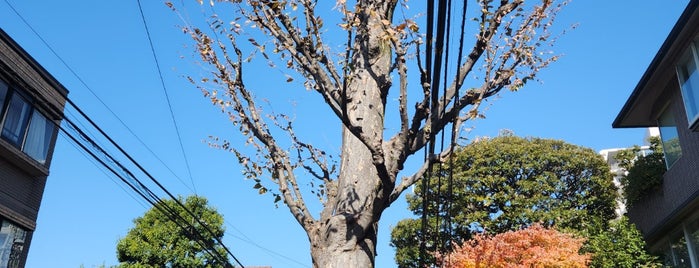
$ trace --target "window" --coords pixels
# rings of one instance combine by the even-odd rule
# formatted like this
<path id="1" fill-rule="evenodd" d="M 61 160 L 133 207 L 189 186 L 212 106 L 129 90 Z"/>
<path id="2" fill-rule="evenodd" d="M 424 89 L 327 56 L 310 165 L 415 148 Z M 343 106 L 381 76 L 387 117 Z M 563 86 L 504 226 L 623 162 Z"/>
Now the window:
<path id="1" fill-rule="evenodd" d="M 669 106 L 661 115 L 658 121 L 659 130 L 664 152 L 665 161 L 668 169 L 681 157 L 682 153 L 678 134 L 675 119 Z"/>
<path id="2" fill-rule="evenodd" d="M 49 146 L 54 132 L 54 127 L 52 122 L 47 119 L 40 113 L 35 111 L 32 116 L 30 123 L 24 146 L 23 147 L 23 151 L 42 164 L 45 164 L 48 153 Z"/>
<path id="3" fill-rule="evenodd" d="M 4 105 L 6 97 L 8 90 L 8 85 L 1 80 L 0 81 L 0 107 L 4 107 L 1 105 Z"/>
<path id="4" fill-rule="evenodd" d="M 691 264 L 690 256 L 686 239 L 683 233 L 682 233 L 670 242 L 669 250 L 666 252 L 665 259 L 665 265 L 672 267 L 685 267 L 689 268 L 692 267 Z"/>
<path id="5" fill-rule="evenodd" d="M 18 94 L 12 94 L 10 101 L 7 108 L 1 135 L 4 139 L 18 147 L 20 146 L 26 129 L 31 108 L 28 102 Z"/>
<path id="6" fill-rule="evenodd" d="M 31 102 L 19 92 L 2 81 L 0 81 L 0 111 L 0 118 L 3 118 L 0 124 L 0 137 L 22 151 L 41 164 L 46 164 L 48 154 L 49 146 L 53 138 L 55 127 L 52 121 L 48 119 L 40 112 L 32 107 Z"/>
<path id="7" fill-rule="evenodd" d="M 693 258 L 695 258 L 694 261 L 695 262 L 697 261 L 696 257 L 699 257 L 699 220 L 695 220 L 689 224 L 685 227 L 687 236 L 688 238 L 688 250 L 690 250 Z"/>
<path id="8" fill-rule="evenodd" d="M 695 125 L 699 117 L 699 72 L 698 65 L 699 59 L 697 53 L 697 48 L 695 43 L 693 42 L 681 60 L 677 67 L 677 73 L 680 85 L 688 121 L 690 127 L 696 127 Z"/>
<path id="9" fill-rule="evenodd" d="M 0 230 L 0 268 L 19 268 L 27 232 L 21 228 L 7 221 L 1 221 Z"/>

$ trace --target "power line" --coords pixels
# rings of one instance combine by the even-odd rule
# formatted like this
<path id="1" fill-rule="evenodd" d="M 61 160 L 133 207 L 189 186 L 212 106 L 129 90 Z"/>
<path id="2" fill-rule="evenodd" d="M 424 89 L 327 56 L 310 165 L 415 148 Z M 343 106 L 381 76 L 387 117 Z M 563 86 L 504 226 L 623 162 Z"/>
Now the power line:
<path id="1" fill-rule="evenodd" d="M 118 122 L 145 148 L 179 181 L 192 192 L 197 192 L 188 186 L 156 153 L 148 146 L 145 143 L 140 137 L 136 135 L 134 131 L 107 105 L 77 73 L 53 48 L 34 28 L 8 0 L 3 0 L 10 8 L 21 20 L 39 39 L 49 50 L 84 87 L 97 99 Z"/>
<path id="2" fill-rule="evenodd" d="M 159 158 L 124 122 L 85 82 L 30 24 L 7 0 L 4 1 L 24 23 L 61 62 L 80 82 L 131 134 L 162 164 L 183 184 L 187 186 L 162 159 Z M 189 164 L 182 141 L 165 85 L 161 70 L 146 23 L 140 1 L 138 0 L 139 10 L 141 14 L 153 55 L 157 68 L 163 90 L 166 96 L 168 106 L 170 110 L 171 117 L 176 130 L 179 142 L 187 167 L 192 187 L 195 187 Z M 240 239 L 245 242 L 253 245 L 268 252 L 296 263 L 305 267 L 303 263 L 261 246 L 253 241 L 242 232 L 237 231 L 244 235 L 246 240 Z M 118 171 L 115 169 L 111 169 L 105 165 L 106 162 L 101 161 L 93 157 L 92 163 L 99 168 L 99 165 L 113 173 Z M 78 106 L 69 99 L 66 100 L 82 115 L 86 118 L 97 128 L 98 128 L 95 122 L 91 120 L 88 116 L 79 109 Z M 144 188 L 145 192 L 137 191 L 144 199 L 148 196 L 157 200 L 161 200 L 148 189 Z M 77 149 L 84 149 L 80 145 L 71 139 L 67 133 L 63 133 L 68 141 Z M 85 132 L 85 136 L 94 136 L 81 124 L 83 129 L 79 128 L 76 124 L 75 128 L 80 129 Z M 140 188 L 135 186 L 142 185 L 139 180 L 136 185 L 129 186 L 133 191 Z M 81 153 L 89 160 L 91 155 L 86 151 L 81 150 Z M 157 202 L 152 202 L 147 199 L 146 201 L 166 214 L 166 213 L 156 206 Z M 124 182 L 126 176 L 114 174 Z M 98 146 L 103 147 L 103 145 L 99 145 L 95 139 L 90 142 Z M 229 249 L 225 248 L 232 257 L 238 261 Z M 120 185 L 115 181 L 111 180 L 115 183 L 123 190 L 127 190 Z M 142 169 L 136 161 L 127 156 L 134 163 Z M 156 182 L 163 190 L 167 191 L 157 180 Z M 133 195 L 128 194 L 135 200 L 143 205 Z M 175 197 L 167 192 L 173 200 L 178 201 Z M 111 138 L 107 137 L 114 145 L 118 146 Z M 110 162 L 121 165 L 118 161 L 114 160 Z M 103 174 L 109 177 L 108 173 L 102 169 Z M 229 225 L 236 229 L 230 222 L 225 222 Z M 196 194 L 196 189 L 189 188 Z M 100 130 L 105 137 L 107 134 Z M 122 153 L 127 154 L 123 150 Z M 79 125 L 82 122 L 78 121 Z M 126 173 L 131 174 L 130 171 Z M 151 177 L 154 181 L 156 179 Z M 148 172 L 144 170 L 142 172 Z M 243 265 L 238 262 L 239 265 Z M 221 240 L 221 245 L 223 245 Z"/>
<path id="3" fill-rule="evenodd" d="M 286 260 L 294 263 L 302 267 L 310 267 L 310 266 L 290 257 L 272 250 L 264 247 L 258 244 L 252 240 L 247 236 L 228 222 L 225 223 L 227 224 L 235 229 L 244 237 L 240 237 L 227 231 L 226 233 L 235 238 L 243 242 L 247 243 L 267 252 L 268 254 L 282 258 Z"/>
<path id="4" fill-rule="evenodd" d="M 210 233 L 231 257 L 242 266 L 236 257 L 230 250 L 214 233 L 209 227 L 198 219 L 194 213 L 185 206 L 168 190 L 154 177 L 126 151 L 118 144 L 105 132 L 86 114 L 70 99 L 66 98 L 67 102 L 84 118 L 123 155 L 132 163 L 154 183 L 172 199 L 179 205 L 202 226 L 203 226 L 206 231 Z"/>
<path id="5" fill-rule="evenodd" d="M 70 144 L 89 161 L 98 169 L 102 172 L 103 175 L 108 178 L 123 191 L 130 197 L 144 208 L 148 208 L 148 206 L 141 200 L 136 197 L 133 193 L 129 191 L 121 184 L 110 176 L 105 167 L 101 165 L 86 152 L 82 150 L 79 145 L 69 138 L 67 134 L 62 131 L 59 131 L 59 134 Z"/>
<path id="6" fill-rule="evenodd" d="M 252 245 L 269 253 L 295 263 L 299 265 L 304 267 L 308 267 L 306 264 L 265 247 L 262 246 L 255 242 L 232 224 L 228 221 L 224 220 L 224 223 L 231 227 L 244 237 L 240 237 L 233 235 L 236 238 L 242 241 Z M 181 21 L 188 27 L 190 26 L 190 22 L 182 16 L 182 13 L 176 12 Z M 144 26 L 146 23 L 141 9 L 141 15 L 143 20 Z M 148 38 L 151 43 L 151 48 L 153 45 L 149 34 Z M 137 0 L 140 10 L 141 6 L 140 0 Z M 181 8 L 185 8 L 184 4 L 185 3 L 181 2 L 182 6 Z M 214 6 L 208 6 L 213 10 L 214 10 Z M 153 52 L 154 56 L 155 58 L 155 52 Z M 164 94 L 167 94 L 166 90 Z M 228 233 L 232 235 L 229 231 Z M 173 119 L 174 122 L 174 116 Z"/>
<path id="7" fill-rule="evenodd" d="M 422 82 L 430 85 L 430 116 L 426 123 L 432 128 L 425 152 L 428 165 L 422 184 L 422 210 L 421 233 L 419 249 L 419 266 L 424 267 L 427 263 L 427 250 L 445 251 L 451 243 L 450 235 L 452 231 L 451 224 L 451 206 L 453 191 L 453 172 L 449 172 L 447 179 L 446 197 L 442 197 L 442 177 L 445 172 L 442 159 L 436 159 L 435 149 L 438 136 L 436 132 L 438 119 L 443 117 L 448 105 L 451 103 L 452 107 L 459 107 L 459 89 L 461 85 L 457 84 L 453 99 L 447 100 L 447 76 L 449 72 L 451 33 L 452 28 L 451 24 L 452 0 L 440 0 L 436 9 L 438 16 L 434 16 L 436 1 L 427 0 L 426 63 L 426 72 Z M 459 84 L 460 69 L 463 47 L 467 1 L 464 1 L 460 33 L 455 82 Z M 456 144 L 457 113 L 452 122 L 449 161 L 449 169 L 453 168 L 453 155 Z M 445 132 L 443 128 L 440 137 L 440 151 L 444 153 L 445 141 Z M 434 213 L 434 234 L 432 234 L 428 224 L 432 213 Z M 437 178 L 436 189 L 431 189 L 429 180 L 436 174 Z M 441 104 L 439 102 L 439 92 L 440 85 L 443 90 Z M 433 164 L 438 164 L 438 170 L 433 170 Z M 430 202 L 434 202 L 434 209 L 429 206 Z M 444 235 L 439 234 L 443 228 Z M 444 222 L 439 221 L 443 216 Z M 436 23 L 436 34 L 434 27 Z M 442 76 L 444 80 L 440 83 Z"/>
<path id="8" fill-rule="evenodd" d="M 433 140 L 431 136 L 426 145 L 424 161 L 428 161 L 428 168 L 425 175 L 422 179 L 422 206 L 421 229 L 421 234 L 419 244 L 419 267 L 425 267 L 427 255 L 428 229 L 428 204 L 427 200 L 428 196 L 428 190 L 430 185 L 429 181 L 432 173 L 432 159 L 434 150 L 433 149 Z M 425 63 L 425 72 L 421 79 L 421 83 L 431 85 L 432 65 L 432 49 L 434 22 L 434 0 L 426 0 L 427 4 L 427 14 L 426 18 L 427 24 L 426 36 Z M 429 102 L 432 101 L 437 101 L 433 98 L 426 100 L 428 101 L 427 106 L 434 105 Z M 428 124 L 433 117 L 431 116 L 426 119 Z M 430 109 L 430 113 L 434 112 L 434 109 Z"/>
<path id="9" fill-rule="evenodd" d="M 56 126 L 76 144 L 102 166 L 106 168 L 128 186 L 135 192 L 155 208 L 159 210 L 186 233 L 189 238 L 199 244 L 205 251 L 228 267 L 232 267 L 216 249 L 213 241 L 204 238 L 197 228 L 164 202 L 126 167 L 99 145 L 69 118 L 65 117 L 65 113 L 53 103 L 49 101 L 41 94 L 37 94 L 36 97 L 41 98 L 40 102 L 44 103 L 55 114 L 62 115 L 63 121 L 67 123 L 69 128 L 77 133 L 80 138 L 90 146 L 84 144 L 64 127 L 52 120 L 50 121 Z M 183 204 L 126 152 L 88 116 L 71 100 L 66 97 L 66 101 L 103 136 L 145 174 L 181 208 L 185 211 L 208 233 L 214 238 L 215 242 L 219 245 L 242 267 L 244 267 L 236 257 L 212 230 L 205 224 L 188 208 Z M 107 158 L 103 160 L 98 154 Z M 98 150 L 95 152 L 89 148 Z"/>
<path id="10" fill-rule="evenodd" d="M 446 206 L 446 231 L 449 241 L 450 246 L 452 242 L 451 237 L 453 236 L 452 217 L 453 191 L 454 171 L 450 170 L 448 177 L 448 190 L 447 197 L 449 201 Z M 459 42 L 455 76 L 458 84 L 461 71 L 461 66 L 463 54 L 463 50 L 465 31 L 467 4 L 468 1 L 464 1 L 462 8 Z M 458 118 L 455 116 L 452 122 L 450 147 L 452 148 L 452 152 L 449 156 L 448 163 L 450 169 L 453 169 L 454 165 L 454 153 L 457 143 L 457 124 Z M 461 85 L 457 84 L 455 87 L 454 101 L 453 106 L 460 106 L 459 89 Z"/>
<path id="11" fill-rule="evenodd" d="M 207 244 L 208 240 L 204 241 L 194 226 L 184 219 L 180 215 L 170 208 L 135 177 L 132 178 L 137 185 L 120 175 L 115 169 L 107 164 L 104 160 L 100 158 L 92 151 L 64 128 L 58 125 L 59 129 L 66 135 L 85 152 L 116 176 L 155 208 L 159 210 L 184 231 L 189 238 L 197 243 L 209 254 L 227 266 L 231 266 L 220 254 L 214 247 Z M 101 153 L 106 155 L 125 172 L 129 175 L 133 177 L 133 174 L 115 160 L 98 145 L 95 143 L 81 130 L 67 118 L 63 119 L 68 121 L 71 128 L 79 132 L 80 136 L 94 148 L 98 148 Z M 182 220 L 187 226 L 178 221 L 178 218 Z"/>
<path id="12" fill-rule="evenodd" d="M 154 47 L 150 32 L 144 14 L 140 0 L 136 0 L 147 37 L 159 77 L 161 84 L 162 89 L 166 98 L 166 101 L 175 130 L 178 140 L 181 151 L 189 177 L 191 183 L 196 196 L 196 186 L 195 186 L 188 158 L 182 142 L 182 138 L 178 127 L 172 107 L 169 95 L 166 88 L 161 69 Z"/>
<path id="13" fill-rule="evenodd" d="M 161 202 L 162 200 L 138 179 L 131 171 L 120 163 L 92 139 L 71 120 L 65 117 L 63 111 L 47 100 L 40 93 L 35 96 L 41 98 L 43 103 L 56 114 L 60 115 L 70 128 L 78 132 L 79 136 L 93 148 L 98 150 L 100 154 L 106 156 L 108 160 L 119 168 L 118 170 L 111 166 L 103 159 L 99 157 L 84 144 L 80 142 L 77 138 L 55 121 L 51 121 L 76 144 L 85 152 L 116 176 L 118 177 L 145 200 L 165 214 L 183 230 L 195 236 L 193 240 L 198 243 L 213 256 L 223 262 L 227 267 L 231 266 L 220 254 L 213 246 L 213 242 L 209 240 L 204 240 L 198 230 L 196 230 L 192 224 L 185 220 L 168 205 Z M 75 109 L 114 146 L 145 174 L 180 207 L 186 211 L 201 226 L 211 235 L 213 236 L 215 241 L 243 268 L 243 265 L 220 239 L 213 232 L 207 225 L 202 222 L 194 213 L 185 206 L 173 195 L 156 179 L 148 172 L 108 135 L 70 99 L 66 97 L 66 101 Z M 87 88 L 92 92 L 113 115 L 118 118 L 84 82 L 33 28 L 9 2 L 5 0 L 5 2 L 39 38 L 83 84 Z M 188 226 L 184 226 L 177 218 L 181 220 Z M 119 120 L 128 130 L 128 127 L 119 119 Z M 131 180 L 124 178 L 129 176 Z"/>

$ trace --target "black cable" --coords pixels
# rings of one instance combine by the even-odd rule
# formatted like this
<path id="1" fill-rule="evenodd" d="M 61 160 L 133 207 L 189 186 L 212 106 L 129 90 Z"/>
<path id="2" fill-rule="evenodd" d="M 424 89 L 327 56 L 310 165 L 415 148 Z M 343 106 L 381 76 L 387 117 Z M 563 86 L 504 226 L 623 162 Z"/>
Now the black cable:
<path id="1" fill-rule="evenodd" d="M 428 0 L 427 23 L 427 42 L 426 46 L 427 70 L 427 80 L 430 86 L 430 126 L 432 130 L 426 153 L 429 162 L 427 171 L 423 183 L 423 202 L 422 229 L 423 237 L 420 242 L 420 266 L 425 267 L 427 241 L 429 238 L 427 228 L 428 218 L 431 214 L 429 204 L 431 193 L 428 180 L 433 177 L 433 162 L 436 138 L 437 120 L 444 115 L 448 103 L 446 99 L 447 81 L 450 53 L 452 0 L 440 0 L 437 9 L 437 18 L 434 17 L 434 1 Z M 434 250 L 442 251 L 451 244 L 452 222 L 451 206 L 453 195 L 453 152 L 456 147 L 456 132 L 457 116 L 452 121 L 452 126 L 450 147 L 453 151 L 449 158 L 449 165 L 450 169 L 447 184 L 447 196 L 443 197 L 441 192 L 442 180 L 444 173 L 443 164 L 439 162 L 438 178 L 434 198 L 436 222 L 435 227 Z M 459 106 L 459 89 L 462 83 L 459 83 L 460 69 L 463 53 L 463 47 L 467 4 L 465 0 L 463 5 L 456 76 L 456 89 L 453 100 L 449 100 L 454 108 Z M 440 78 L 444 75 L 443 86 L 443 94 L 441 111 L 439 104 L 439 96 Z M 433 24 L 437 24 L 433 64 L 432 60 Z M 445 143 L 445 132 L 441 131 L 440 151 L 444 151 Z M 445 218 L 443 230 L 440 221 L 441 216 Z"/>
<path id="2" fill-rule="evenodd" d="M 48 43 L 24 18 L 7 0 L 5 0 L 6 3 L 15 13 L 43 43 L 64 65 L 83 85 L 84 87 L 88 89 L 93 96 L 97 98 L 102 105 L 134 136 L 157 160 L 167 168 L 170 172 L 174 176 L 184 184 L 171 168 L 148 147 L 115 113 L 114 111 L 110 109 L 84 81 L 63 59 Z M 192 186 L 195 188 L 186 155 L 184 155 L 187 165 L 187 169 L 190 175 L 190 181 L 192 181 Z M 161 83 L 164 83 L 162 77 L 159 65 L 155 56 L 155 52 L 152 50 L 158 69 L 159 75 L 161 75 Z M 169 103 L 169 96 L 167 96 L 167 91 L 165 91 L 166 97 L 168 97 L 168 106 L 170 107 L 172 115 L 172 109 Z M 257 247 L 262 248 L 267 251 L 272 252 L 271 250 L 262 247 L 256 244 Z M 176 130 L 178 129 L 173 115 L 173 120 Z M 184 151 L 180 137 L 180 146 L 184 153 Z M 148 35 L 149 39 L 152 49 L 152 41 Z M 194 191 L 196 195 L 196 189 L 189 189 Z M 148 28 L 144 21 L 146 29 Z M 281 256 L 283 255 L 276 253 L 274 253 Z M 180 136 L 178 130 L 178 138 Z M 140 0 L 139 2 L 139 9 L 140 7 Z M 285 257 L 289 259 L 291 258 Z"/>
<path id="3" fill-rule="evenodd" d="M 171 219 L 176 224 L 186 232 L 192 234 L 187 227 L 191 227 L 193 231 L 196 230 L 193 225 L 183 226 L 172 215 L 174 215 L 186 223 L 188 223 L 183 217 L 165 204 L 165 209 L 156 205 L 157 203 L 161 203 L 163 201 L 146 186 L 130 171 L 100 146 L 82 130 L 68 118 L 63 118 L 64 121 L 68 123 L 71 128 L 77 131 L 81 138 L 97 149 L 102 154 L 108 157 L 109 160 L 117 166 L 137 183 L 138 188 L 132 184 L 122 176 L 117 173 L 113 168 L 105 166 L 141 196 Z M 204 250 L 211 250 L 216 253 L 211 255 L 230 266 L 228 263 L 213 246 L 210 245 L 200 244 L 208 241 L 200 242 L 202 236 L 198 232 L 193 234 L 198 237 L 191 240 L 194 240 L 201 245 Z M 104 160 L 97 158 L 95 154 L 91 151 L 87 151 L 101 163 L 105 165 Z M 215 234 L 208 229 L 208 227 L 199 221 L 199 224 L 203 226 L 209 231 L 211 235 L 215 237 Z M 184 209 L 189 210 L 184 205 L 177 201 Z M 84 145 L 80 142 L 80 146 L 84 149 L 86 149 Z M 58 127 L 66 133 L 65 129 L 60 126 Z M 72 139 L 77 142 L 72 135 L 68 134 Z M 193 218 L 197 218 L 195 214 L 190 214 Z M 174 200 L 178 200 L 171 196 Z"/>
<path id="4" fill-rule="evenodd" d="M 436 20 L 437 28 L 434 56 L 434 66 L 432 63 L 432 47 L 433 29 L 435 21 L 434 14 L 434 1 L 428 0 L 427 29 L 427 47 L 426 49 L 428 80 L 431 74 L 431 80 L 429 81 L 430 89 L 430 117 L 429 122 L 431 131 L 429 141 L 427 145 L 429 157 L 427 176 L 423 182 L 424 192 L 429 193 L 429 185 L 426 181 L 431 179 L 432 171 L 432 158 L 434 158 L 435 144 L 436 135 L 439 105 L 439 84 L 441 73 L 442 55 L 444 48 L 444 43 L 446 8 L 446 0 L 440 0 L 439 2 Z M 423 198 L 423 214 L 422 223 L 423 235 L 427 237 L 427 226 L 429 210 L 429 195 L 425 194 Z M 424 266 L 426 255 L 426 241 L 421 241 L 420 250 L 420 265 Z M 439 213 L 439 200 L 436 201 L 437 217 Z"/>
<path id="5" fill-rule="evenodd" d="M 72 121 L 64 116 L 63 109 L 59 108 L 52 102 L 46 99 L 46 97 L 40 94 L 32 94 L 35 98 L 39 98 L 41 103 L 46 104 L 43 108 L 49 110 L 54 114 L 58 115 L 68 124 L 79 133 L 81 137 L 104 155 L 137 183 L 141 190 L 129 182 L 112 168 L 106 165 L 105 161 L 95 155 L 93 151 L 88 151 L 85 145 L 80 143 L 59 124 L 52 120 L 50 121 L 71 138 L 74 142 L 78 142 L 80 147 L 86 150 L 90 155 L 116 175 L 147 201 L 153 205 L 151 198 L 159 201 L 162 200 L 149 189 L 125 167 L 121 163 L 108 153 Z M 245 268 L 239 261 L 218 237 L 213 232 L 208 226 L 200 221 L 197 216 L 193 213 L 166 189 L 127 153 L 88 116 L 74 103 L 67 97 L 65 99 L 70 105 L 96 129 L 116 147 L 134 164 L 166 193 L 204 228 L 233 258 L 241 267 Z M 214 249 L 215 253 L 221 261 L 225 259 Z M 226 261 L 226 265 L 230 268 L 231 264 Z M 202 249 L 209 250 L 204 244 Z M 178 212 L 173 214 L 181 218 Z M 193 230 L 195 226 L 190 225 Z M 182 218 L 183 221 L 187 221 Z"/>
<path id="6" fill-rule="evenodd" d="M 419 244 L 419 267 L 421 268 L 426 266 L 427 251 L 426 246 L 428 238 L 428 218 L 429 182 L 431 175 L 431 166 L 432 156 L 428 148 L 426 149 L 424 158 L 428 165 L 427 170 L 422 179 L 422 207 L 421 228 L 421 232 Z M 422 83 L 427 85 L 431 85 L 430 81 L 432 70 L 432 36 L 433 28 L 434 6 L 434 0 L 426 0 L 427 4 L 427 13 L 426 20 L 427 24 L 425 58 L 425 71 Z M 427 148 L 432 140 L 427 140 Z M 430 104 L 428 98 L 428 107 Z"/>
<path id="7" fill-rule="evenodd" d="M 172 215 L 180 215 L 170 210 L 165 211 L 162 207 L 155 205 L 158 204 L 149 198 L 145 194 L 128 180 L 121 175 L 112 167 L 108 165 L 104 160 L 100 158 L 77 139 L 64 128 L 55 122 L 51 121 L 66 135 L 76 144 L 81 147 L 83 151 L 88 153 L 97 161 L 130 187 L 133 190 L 154 207 L 160 211 L 187 233 L 186 235 L 197 243 L 208 253 L 215 259 L 219 259 L 220 262 L 224 262 L 226 265 L 230 266 L 220 254 L 214 249 L 210 249 L 201 239 L 193 239 L 188 235 L 192 235 L 187 227 L 178 222 Z M 109 156 L 103 149 L 88 137 L 84 136 L 84 132 L 66 118 L 63 118 L 68 121 L 70 126 L 81 134 L 83 139 L 87 138 L 87 141 L 92 144 L 93 148 L 97 148 L 104 154 Z M 121 168 L 125 168 L 116 162 Z M 139 185 L 145 188 L 145 185 L 141 184 Z M 211 253 L 211 250 L 212 250 L 216 253 Z M 114 160 L 110 155 L 110 159 Z M 137 181 L 139 180 L 133 178 Z M 192 228 L 193 230 L 197 229 Z"/>
<path id="8" fill-rule="evenodd" d="M 8 0 L 3 0 L 22 21 L 39 39 L 51 52 L 67 69 L 72 75 L 76 77 L 79 82 L 102 104 L 121 124 L 134 137 L 164 166 L 169 170 L 171 174 L 181 182 L 188 188 L 190 187 L 181 180 L 173 170 L 160 158 L 154 153 L 152 149 L 145 144 L 134 132 L 134 131 L 130 129 L 122 119 L 118 116 L 116 114 L 86 83 L 67 63 L 48 43 L 32 26 L 14 7 Z M 195 191 L 191 187 L 190 190 Z"/>
<path id="9" fill-rule="evenodd" d="M 192 185 L 195 195 L 197 194 L 196 187 L 194 183 L 192 174 L 188 158 L 182 142 L 182 138 L 175 117 L 172 107 L 169 95 L 166 88 L 161 69 L 154 47 L 149 28 L 148 28 L 140 0 L 136 0 L 137 2 L 140 14 L 150 46 L 151 51 L 155 63 L 162 89 L 166 98 L 166 101 L 175 130 L 178 140 L 179 144 L 185 163 L 186 169 L 188 173 L 190 181 Z"/>
<path id="10" fill-rule="evenodd" d="M 196 218 L 190 210 L 185 207 L 180 201 L 166 189 L 139 164 L 99 127 L 76 105 L 68 98 L 65 100 L 70 104 L 85 118 L 122 153 L 156 184 L 181 206 L 191 215 Z M 7 0 L 5 0 L 6 4 L 10 7 L 39 38 L 61 61 L 83 84 L 91 92 L 101 101 L 79 76 L 67 64 L 48 44 L 19 13 Z M 217 238 L 218 241 L 240 266 L 243 266 L 228 248 Z M 207 231 L 213 234 L 211 230 L 198 219 L 197 219 L 202 226 L 204 226 Z M 102 102 L 102 103 L 116 118 L 116 115 Z M 130 131 L 130 129 L 117 117 L 124 126 Z M 131 132 L 134 136 L 133 132 Z"/>
<path id="11" fill-rule="evenodd" d="M 156 179 L 128 153 L 119 145 L 86 114 L 70 99 L 66 98 L 66 101 L 97 130 L 103 136 L 125 156 L 142 172 L 154 183 L 185 210 L 189 214 L 196 219 L 196 216 L 186 207 Z M 224 245 L 222 241 L 218 238 L 208 226 L 204 224 L 197 218 L 198 223 L 203 226 L 205 230 L 215 237 L 215 238 L 232 258 L 242 267 L 244 267 L 227 246 Z"/>
<path id="12" fill-rule="evenodd" d="M 452 123 L 450 148 L 452 148 L 452 152 L 449 157 L 448 161 L 450 169 L 448 177 L 447 195 L 448 201 L 446 210 L 447 214 L 446 218 L 448 221 L 446 224 L 447 228 L 446 231 L 448 239 L 448 246 L 452 245 L 453 230 L 452 223 L 452 208 L 454 171 L 454 156 L 457 144 L 457 126 L 458 116 L 455 116 Z M 460 34 L 456 70 L 456 76 L 455 92 L 453 102 L 454 107 L 458 107 L 460 104 L 460 98 L 459 93 L 461 85 L 459 82 L 463 52 L 467 6 L 468 1 L 464 1 L 463 4 L 460 30 Z"/>
<path id="13" fill-rule="evenodd" d="M 434 0 L 427 0 L 427 21 L 426 44 L 426 52 L 425 50 L 426 60 L 425 64 L 426 68 L 426 77 L 427 81 L 424 82 L 429 83 L 431 78 L 432 72 L 432 45 L 433 39 L 434 17 Z"/>
<path id="14" fill-rule="evenodd" d="M 442 181 L 444 174 L 444 167 L 441 161 L 438 164 L 439 175 L 438 176 L 436 200 L 437 202 L 437 221 L 435 225 L 438 241 L 436 250 L 439 252 L 445 252 L 448 250 L 447 246 L 449 243 L 449 234 L 446 233 L 446 224 L 450 223 L 449 215 L 446 211 L 446 209 L 451 200 L 442 196 Z M 442 102 L 444 106 L 440 113 L 440 118 L 443 118 L 446 112 L 447 101 L 446 97 L 447 93 L 447 86 L 449 69 L 451 29 L 451 16 L 452 2 L 451 0 L 447 0 L 446 7 L 446 25 L 445 29 L 446 35 L 445 39 L 446 43 L 444 47 L 444 67 L 442 85 Z M 440 139 L 440 152 L 444 152 L 445 142 L 445 131 L 442 130 Z M 439 219 L 444 216 L 444 222 L 445 226 L 443 230 Z"/>

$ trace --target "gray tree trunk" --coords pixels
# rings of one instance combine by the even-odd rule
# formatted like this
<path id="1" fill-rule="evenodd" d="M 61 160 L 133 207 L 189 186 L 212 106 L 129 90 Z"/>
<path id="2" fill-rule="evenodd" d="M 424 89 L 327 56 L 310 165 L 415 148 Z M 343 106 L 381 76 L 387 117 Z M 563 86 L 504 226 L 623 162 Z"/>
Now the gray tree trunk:
<path id="1" fill-rule="evenodd" d="M 397 172 L 387 172 L 385 157 L 368 148 L 383 148 L 383 136 L 386 92 L 390 86 L 389 70 L 391 62 L 390 44 L 379 38 L 384 32 L 381 21 L 392 12 L 381 11 L 383 4 L 379 1 L 364 12 L 358 13 L 362 26 L 355 37 L 349 82 L 345 93 L 347 118 L 356 128 L 352 131 L 343 126 L 340 173 L 337 181 L 338 197 L 326 206 L 318 226 L 317 232 L 308 235 L 311 241 L 311 253 L 315 267 L 329 268 L 352 267 L 373 267 L 376 253 L 377 224 L 381 214 L 388 204 L 389 193 L 393 188 L 388 177 Z M 362 142 L 356 135 L 358 131 L 364 137 Z"/>

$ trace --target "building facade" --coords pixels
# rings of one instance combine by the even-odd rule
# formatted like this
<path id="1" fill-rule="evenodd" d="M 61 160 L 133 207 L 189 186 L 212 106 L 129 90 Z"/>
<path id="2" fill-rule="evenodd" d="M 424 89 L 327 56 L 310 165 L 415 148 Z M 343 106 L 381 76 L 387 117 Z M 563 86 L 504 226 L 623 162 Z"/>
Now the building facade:
<path id="1" fill-rule="evenodd" d="M 36 227 L 36 222 L 56 140 L 68 91 L 0 28 L 0 267 L 24 267 L 33 232 Z"/>
<path id="2" fill-rule="evenodd" d="M 699 68 L 699 0 L 691 0 L 613 123 L 614 128 L 659 127 L 667 170 L 665 172 L 660 186 L 652 189 L 639 200 L 627 208 L 629 218 L 642 232 L 652 252 L 663 254 L 666 265 L 674 267 L 699 267 Z"/>

